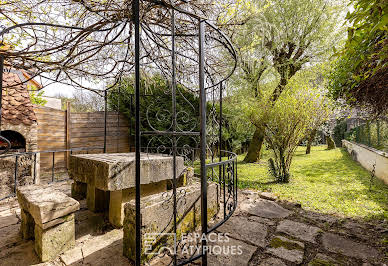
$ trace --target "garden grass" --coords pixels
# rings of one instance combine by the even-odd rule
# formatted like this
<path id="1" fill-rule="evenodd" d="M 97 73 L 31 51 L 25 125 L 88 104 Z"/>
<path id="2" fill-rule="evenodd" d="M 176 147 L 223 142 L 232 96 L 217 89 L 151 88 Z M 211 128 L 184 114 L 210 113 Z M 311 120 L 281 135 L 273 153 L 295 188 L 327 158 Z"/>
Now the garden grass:
<path id="1" fill-rule="evenodd" d="M 371 180 L 371 174 L 359 164 L 351 159 L 350 155 L 344 150 L 340 148 L 332 150 L 326 150 L 326 146 L 317 146 L 312 148 L 311 154 L 305 155 L 305 147 L 299 147 L 293 159 L 291 170 L 291 178 L 289 183 L 285 184 L 277 183 L 274 178 L 269 174 L 267 162 L 269 157 L 269 153 L 265 152 L 260 163 L 243 163 L 244 155 L 238 155 L 238 184 L 239 188 L 246 188 L 264 191 L 271 191 L 281 199 L 288 200 L 300 203 L 303 208 L 324 213 L 336 214 L 349 217 L 371 219 L 388 219 L 388 186 L 376 177 Z"/>

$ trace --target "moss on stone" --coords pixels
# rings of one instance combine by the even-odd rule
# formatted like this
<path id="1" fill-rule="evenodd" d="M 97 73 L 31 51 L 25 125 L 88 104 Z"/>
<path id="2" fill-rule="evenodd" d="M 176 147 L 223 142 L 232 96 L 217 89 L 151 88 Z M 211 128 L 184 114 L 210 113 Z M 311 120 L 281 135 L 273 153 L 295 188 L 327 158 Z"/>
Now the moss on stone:
<path id="1" fill-rule="evenodd" d="M 276 237 L 272 239 L 270 245 L 271 247 L 276 248 L 282 247 L 289 250 L 303 250 L 303 246 L 302 248 L 298 243 L 292 242 L 284 241 L 281 239 L 277 237 Z"/>
<path id="2" fill-rule="evenodd" d="M 336 265 L 332 263 L 332 262 L 317 258 L 314 259 L 307 265 L 312 266 L 333 266 Z"/>

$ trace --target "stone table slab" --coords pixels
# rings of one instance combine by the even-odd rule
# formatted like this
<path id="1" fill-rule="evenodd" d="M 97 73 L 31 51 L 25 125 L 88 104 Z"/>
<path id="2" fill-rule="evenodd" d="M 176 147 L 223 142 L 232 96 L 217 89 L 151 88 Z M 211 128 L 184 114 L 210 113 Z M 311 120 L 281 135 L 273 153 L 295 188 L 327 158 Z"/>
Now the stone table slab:
<path id="1" fill-rule="evenodd" d="M 135 187 L 135 152 L 130 153 L 118 153 L 84 154 L 72 155 L 70 158 L 69 175 L 76 181 L 84 183 L 93 183 L 96 188 L 105 191 L 115 191 Z M 173 157 L 161 154 L 151 154 L 141 153 L 141 184 L 145 184 L 156 183 L 165 180 L 169 180 L 173 179 Z M 179 177 L 185 169 L 183 157 L 176 156 L 176 176 Z"/>

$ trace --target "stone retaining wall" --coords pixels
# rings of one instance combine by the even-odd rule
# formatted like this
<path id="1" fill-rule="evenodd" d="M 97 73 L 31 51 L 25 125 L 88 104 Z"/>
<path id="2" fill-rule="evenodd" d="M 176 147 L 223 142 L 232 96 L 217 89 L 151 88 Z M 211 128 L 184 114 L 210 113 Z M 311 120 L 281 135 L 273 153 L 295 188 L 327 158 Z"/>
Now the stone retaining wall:
<path id="1" fill-rule="evenodd" d="M 358 161 L 363 167 L 369 171 L 372 171 L 375 164 L 375 176 L 381 179 L 384 183 L 388 185 L 388 154 L 365 145 L 352 142 L 346 140 L 342 140 L 342 144 L 347 150 L 354 160 Z"/>
<path id="2" fill-rule="evenodd" d="M 15 176 L 15 163 L 16 165 L 15 157 L 11 156 L 12 157 L 8 157 L 0 159 L 0 199 L 8 196 L 14 194 Z M 21 155 L 18 159 L 17 184 L 18 187 L 26 185 L 30 185 L 33 184 L 33 174 L 34 160 L 32 155 Z"/>
<path id="3" fill-rule="evenodd" d="M 142 198 L 141 217 L 143 241 L 142 246 L 142 260 L 145 262 L 149 253 L 145 253 L 145 249 L 151 248 L 146 243 L 150 234 L 156 236 L 152 242 L 151 253 L 158 252 L 161 246 L 168 247 L 173 249 L 174 244 L 170 234 L 173 232 L 173 197 L 171 191 L 167 193 L 161 193 Z M 179 240 L 183 233 L 192 232 L 201 227 L 201 183 L 195 183 L 195 184 L 177 189 L 177 230 L 176 239 Z M 136 237 L 135 233 L 136 225 L 136 210 L 135 201 L 131 201 L 125 205 L 125 216 L 123 229 L 124 233 L 123 242 L 123 255 L 133 261 L 135 260 L 135 249 Z M 219 197 L 218 192 L 218 184 L 209 182 L 207 192 L 207 199 L 208 221 L 217 215 L 219 209 L 218 202 Z"/>

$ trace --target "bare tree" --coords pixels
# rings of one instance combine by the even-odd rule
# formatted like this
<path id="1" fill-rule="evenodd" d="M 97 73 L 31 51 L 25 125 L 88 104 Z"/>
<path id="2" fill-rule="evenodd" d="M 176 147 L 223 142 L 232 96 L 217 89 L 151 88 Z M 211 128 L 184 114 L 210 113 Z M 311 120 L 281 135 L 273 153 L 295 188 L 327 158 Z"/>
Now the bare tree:
<path id="1" fill-rule="evenodd" d="M 90 0 L 77 1 L 65 0 L 26 0 L 20 1 L 12 0 L 0 4 L 0 18 L 1 24 L 0 35 L 1 45 L 0 54 L 5 57 L 6 66 L 26 70 L 32 73 L 31 78 L 43 77 L 53 82 L 57 82 L 99 92 L 98 88 L 103 84 L 107 87 L 114 87 L 123 75 L 132 75 L 134 63 L 134 39 L 131 1 L 121 0 L 96 1 Z M 175 5 L 166 1 L 141 1 L 141 63 L 143 72 L 160 72 L 168 78 L 171 74 L 171 39 L 172 10 L 175 10 L 176 62 L 177 81 L 194 90 L 197 86 L 198 52 L 198 22 L 200 18 L 215 18 L 214 13 L 217 9 L 213 3 L 198 1 L 181 2 Z M 224 35 L 215 27 L 208 23 L 206 29 L 206 85 L 210 88 L 232 73 L 234 67 L 226 63 L 227 57 L 236 59 L 233 48 Z"/>

